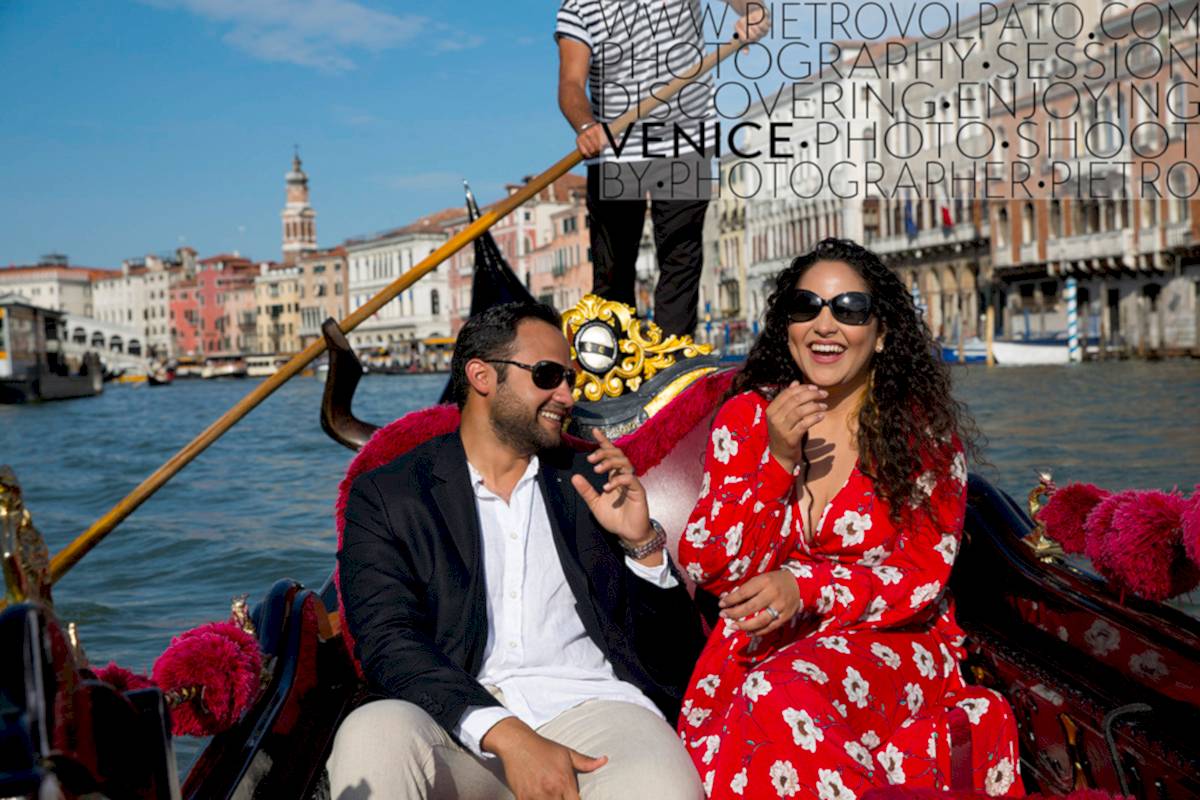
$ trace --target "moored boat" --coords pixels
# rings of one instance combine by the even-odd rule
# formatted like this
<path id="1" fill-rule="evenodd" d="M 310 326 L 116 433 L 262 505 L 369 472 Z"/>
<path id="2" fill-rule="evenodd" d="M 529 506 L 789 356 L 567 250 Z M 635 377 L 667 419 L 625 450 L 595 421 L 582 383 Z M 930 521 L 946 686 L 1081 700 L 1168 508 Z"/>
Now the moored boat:
<path id="1" fill-rule="evenodd" d="M 99 394 L 103 388 L 103 370 L 99 356 L 95 352 L 85 350 L 73 352 L 65 331 L 64 314 L 27 303 L 12 296 L 0 301 L 0 403 L 18 403 L 87 397 Z"/>

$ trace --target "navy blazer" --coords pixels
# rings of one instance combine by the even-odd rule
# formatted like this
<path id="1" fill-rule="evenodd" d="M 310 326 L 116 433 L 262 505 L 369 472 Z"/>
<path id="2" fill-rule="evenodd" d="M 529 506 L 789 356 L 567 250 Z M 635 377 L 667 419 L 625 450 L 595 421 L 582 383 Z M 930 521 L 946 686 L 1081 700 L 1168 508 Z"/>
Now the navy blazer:
<path id="1" fill-rule="evenodd" d="M 419 705 L 448 731 L 453 731 L 467 707 L 500 705 L 474 678 L 481 667 L 488 630 L 479 520 L 462 440 L 457 432 L 434 439 L 353 481 L 344 512 L 343 545 L 338 554 L 341 595 L 346 622 L 355 640 L 356 656 L 374 693 L 403 700 Z M 674 724 L 689 677 L 704 642 L 700 617 L 682 581 L 674 589 L 662 589 L 637 576 L 627 567 L 617 537 L 601 528 L 570 481 L 571 474 L 583 474 L 597 489 L 605 482 L 583 455 L 560 449 L 539 454 L 539 481 L 556 547 L 584 629 L 611 663 L 617 676 L 641 689 Z"/>

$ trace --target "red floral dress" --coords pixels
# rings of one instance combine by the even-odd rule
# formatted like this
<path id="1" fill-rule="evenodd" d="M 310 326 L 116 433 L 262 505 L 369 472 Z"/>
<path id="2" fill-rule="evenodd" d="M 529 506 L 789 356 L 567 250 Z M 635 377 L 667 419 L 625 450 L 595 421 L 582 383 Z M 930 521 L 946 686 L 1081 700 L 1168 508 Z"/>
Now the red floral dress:
<path id="1" fill-rule="evenodd" d="M 941 788 L 950 786 L 950 748 L 946 713 L 956 705 L 966 710 L 972 735 L 972 781 L 990 795 L 1021 795 L 1015 725 L 1006 700 L 991 690 L 965 686 L 959 670 L 963 637 L 944 589 L 959 545 L 965 509 L 966 466 L 962 451 L 956 453 L 947 479 L 925 471 L 915 483 L 930 499 L 929 506 L 915 509 L 907 526 L 893 526 L 887 506 L 858 466 L 821 515 L 811 547 L 806 543 L 796 481 L 769 453 L 765 399 L 750 391 L 732 398 L 719 410 L 712 432 L 700 498 L 680 542 L 679 563 L 694 581 L 719 596 L 752 576 L 783 568 L 796 576 L 803 604 L 793 623 L 766 637 L 747 636 L 728 622 L 716 628 L 698 662 L 680 716 L 679 731 L 712 798 L 818 797 L 822 800 L 853 800 L 870 787 L 889 784 Z"/>

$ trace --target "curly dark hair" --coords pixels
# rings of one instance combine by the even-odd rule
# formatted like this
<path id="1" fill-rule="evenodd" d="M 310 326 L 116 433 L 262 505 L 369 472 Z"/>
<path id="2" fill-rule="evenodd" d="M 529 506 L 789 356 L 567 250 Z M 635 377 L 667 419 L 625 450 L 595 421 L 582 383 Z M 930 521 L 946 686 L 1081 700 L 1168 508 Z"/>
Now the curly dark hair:
<path id="1" fill-rule="evenodd" d="M 910 293 L 899 278 L 872 252 L 852 241 L 827 237 L 810 252 L 797 258 L 777 276 L 765 313 L 765 326 L 731 385 L 730 396 L 752 389 L 769 400 L 792 380 L 807 381 L 788 349 L 788 321 L 786 301 L 806 271 L 819 261 L 839 261 L 851 266 L 867 284 L 887 343 L 882 352 L 873 354 L 869 367 L 872 371 L 867 395 L 858 414 L 857 446 L 863 472 L 873 479 L 877 491 L 889 505 L 893 517 L 898 519 L 913 500 L 928 499 L 914 490 L 914 479 L 928 466 L 940 477 L 948 474 L 955 450 L 948 443 L 960 441 L 970 458 L 977 456 L 978 431 L 966 408 L 952 396 L 949 369 L 939 356 L 940 350 L 919 317 Z"/>

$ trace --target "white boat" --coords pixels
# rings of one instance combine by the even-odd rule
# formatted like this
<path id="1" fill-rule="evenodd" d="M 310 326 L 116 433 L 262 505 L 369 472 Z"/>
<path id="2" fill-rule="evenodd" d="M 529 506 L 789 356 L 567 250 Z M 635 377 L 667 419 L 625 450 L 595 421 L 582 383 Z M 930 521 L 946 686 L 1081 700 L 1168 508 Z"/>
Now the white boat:
<path id="1" fill-rule="evenodd" d="M 284 364 L 288 361 L 287 356 L 267 355 L 248 356 L 245 360 L 247 377 L 267 377 L 274 374 Z"/>

